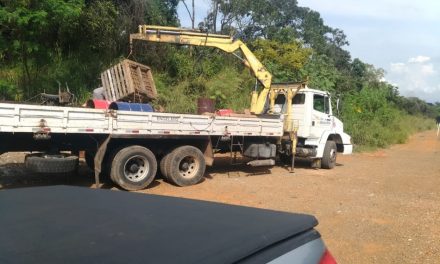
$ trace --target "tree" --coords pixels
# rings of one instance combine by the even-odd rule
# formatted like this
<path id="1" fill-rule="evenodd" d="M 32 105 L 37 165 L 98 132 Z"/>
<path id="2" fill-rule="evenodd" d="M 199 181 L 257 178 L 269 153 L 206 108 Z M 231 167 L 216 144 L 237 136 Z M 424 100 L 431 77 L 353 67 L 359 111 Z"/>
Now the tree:
<path id="1" fill-rule="evenodd" d="M 301 73 L 302 79 L 309 79 L 309 84 L 312 88 L 321 89 L 334 92 L 341 92 L 337 91 L 338 81 L 340 79 L 340 75 L 338 71 L 335 67 L 331 59 L 326 56 L 326 55 L 314 53 L 311 58 L 304 66 L 300 71 Z"/>
<path id="2" fill-rule="evenodd" d="M 296 41 L 292 41 L 288 43 L 283 43 L 276 40 L 258 39 L 251 44 L 256 56 L 261 60 L 264 65 L 266 65 L 274 76 L 274 82 L 287 81 L 291 81 L 299 78 L 299 70 L 302 69 L 308 60 L 311 53 L 311 49 L 302 47 L 302 43 Z"/>
<path id="3" fill-rule="evenodd" d="M 4 60 L 13 64 L 15 59 L 19 58 L 23 72 L 23 78 L 22 82 L 28 97 L 31 93 L 31 84 L 36 77 L 37 69 L 45 64 L 54 56 L 57 49 L 67 47 L 71 42 L 75 42 L 74 29 L 78 26 L 80 14 L 85 2 L 81 0 L 64 1 L 60 0 L 52 0 L 36 1 L 24 0 L 22 1 L 3 1 L 0 10 L 0 26 L 1 44 L 0 57 Z M 35 64 L 37 67 L 31 67 Z"/>

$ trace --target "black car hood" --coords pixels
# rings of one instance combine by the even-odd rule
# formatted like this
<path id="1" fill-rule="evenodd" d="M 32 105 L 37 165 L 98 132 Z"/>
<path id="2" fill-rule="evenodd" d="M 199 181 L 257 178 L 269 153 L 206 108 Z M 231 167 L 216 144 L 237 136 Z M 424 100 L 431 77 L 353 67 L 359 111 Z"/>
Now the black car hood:
<path id="1" fill-rule="evenodd" d="M 0 263 L 147 263 L 230 263 L 238 261 L 254 253 L 317 226 L 317 221 L 313 216 L 272 211 L 253 208 L 178 198 L 125 192 L 63 186 L 15 189 L 0 191 Z"/>

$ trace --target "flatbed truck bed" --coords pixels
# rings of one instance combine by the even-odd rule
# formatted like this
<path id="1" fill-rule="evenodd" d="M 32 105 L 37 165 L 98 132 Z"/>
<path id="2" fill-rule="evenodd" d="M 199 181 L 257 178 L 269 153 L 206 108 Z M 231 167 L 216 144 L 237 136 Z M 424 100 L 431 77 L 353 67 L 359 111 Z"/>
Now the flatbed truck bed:
<path id="1" fill-rule="evenodd" d="M 212 165 L 214 152 L 241 151 L 245 148 L 252 149 L 249 153 L 257 159 L 273 158 L 276 144 L 283 135 L 283 121 L 280 116 L 264 117 L 232 117 L 212 115 L 201 115 L 149 112 L 118 111 L 86 108 L 0 103 L 0 152 L 21 151 L 41 151 L 45 153 L 60 153 L 60 151 L 70 151 L 74 153 L 85 150 L 88 166 L 95 170 L 96 185 L 99 186 L 99 176 L 107 173 L 115 183 L 126 190 L 138 190 L 148 186 L 159 171 L 167 181 L 179 186 L 195 185 L 203 176 L 206 165 Z M 50 163 L 63 162 L 62 157 L 54 155 L 32 156 L 25 161 L 42 170 L 50 167 Z"/>
<path id="2" fill-rule="evenodd" d="M 140 112 L 94 109 L 87 108 L 65 107 L 18 104 L 8 104 L 0 103 L 0 133 L 33 133 L 42 132 L 68 134 L 108 134 L 117 135 L 121 137 L 135 134 L 144 136 L 157 135 L 167 136 L 174 135 L 219 136 L 225 135 L 242 136 L 263 136 L 278 137 L 283 135 L 283 123 L 281 119 L 277 118 L 228 117 L 224 116 L 183 114 L 148 112 Z"/>

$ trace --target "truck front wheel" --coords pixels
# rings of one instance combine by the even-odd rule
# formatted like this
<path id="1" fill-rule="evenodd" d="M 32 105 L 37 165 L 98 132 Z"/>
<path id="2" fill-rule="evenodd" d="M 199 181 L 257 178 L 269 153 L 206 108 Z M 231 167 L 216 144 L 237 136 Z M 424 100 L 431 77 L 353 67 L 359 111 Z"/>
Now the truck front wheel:
<path id="1" fill-rule="evenodd" d="M 165 171 L 166 176 L 167 180 L 174 184 L 178 186 L 188 186 L 196 184 L 202 180 L 206 167 L 205 159 L 202 153 L 198 148 L 191 146 L 181 146 L 171 152 L 169 156 L 164 165 L 166 166 Z"/>
<path id="2" fill-rule="evenodd" d="M 330 169 L 334 168 L 336 164 L 337 150 L 336 143 L 333 141 L 332 140 L 328 140 L 325 145 L 322 161 L 321 159 L 321 167 L 325 169 Z"/>
<path id="3" fill-rule="evenodd" d="M 157 171 L 157 162 L 153 153 L 147 148 L 140 146 L 131 146 L 121 149 L 114 157 L 112 163 L 110 175 L 115 184 L 126 190 L 131 191 L 140 190 L 145 188 L 153 181 Z"/>

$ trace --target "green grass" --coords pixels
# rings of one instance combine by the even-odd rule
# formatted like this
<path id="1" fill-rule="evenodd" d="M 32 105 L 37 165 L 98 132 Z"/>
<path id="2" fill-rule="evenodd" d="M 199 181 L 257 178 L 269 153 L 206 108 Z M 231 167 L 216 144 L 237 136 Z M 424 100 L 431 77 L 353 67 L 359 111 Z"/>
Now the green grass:
<path id="1" fill-rule="evenodd" d="M 345 125 L 347 131 L 346 132 L 352 136 L 352 140 L 355 145 L 355 152 L 373 151 L 382 148 L 386 148 L 392 145 L 405 143 L 412 134 L 423 131 L 433 129 L 435 126 L 435 122 L 431 119 L 419 116 L 414 116 L 406 114 L 400 113 L 395 119 L 391 120 L 388 126 L 384 126 L 375 119 L 365 122 L 360 123 L 358 122 L 346 122 Z"/>

